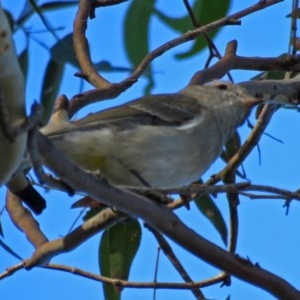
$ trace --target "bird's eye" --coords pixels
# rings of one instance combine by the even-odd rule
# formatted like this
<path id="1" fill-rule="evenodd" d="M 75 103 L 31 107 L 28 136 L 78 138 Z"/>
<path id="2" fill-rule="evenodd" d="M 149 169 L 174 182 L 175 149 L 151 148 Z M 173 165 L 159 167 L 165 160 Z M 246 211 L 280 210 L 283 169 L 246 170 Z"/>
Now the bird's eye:
<path id="1" fill-rule="evenodd" d="M 225 84 L 219 84 L 221 85 L 217 85 L 217 88 L 221 90 L 227 90 L 228 88 L 229 87 Z"/>

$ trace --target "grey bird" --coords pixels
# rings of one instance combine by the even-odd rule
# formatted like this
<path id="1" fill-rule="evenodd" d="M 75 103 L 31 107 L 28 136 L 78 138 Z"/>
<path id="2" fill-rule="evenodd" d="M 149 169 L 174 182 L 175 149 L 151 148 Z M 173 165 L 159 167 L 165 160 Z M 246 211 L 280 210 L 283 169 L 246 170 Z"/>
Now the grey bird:
<path id="1" fill-rule="evenodd" d="M 120 106 L 95 113 L 75 121 L 68 120 L 66 112 L 60 112 L 52 117 L 51 122 L 41 130 L 69 159 L 82 168 L 89 171 L 97 171 L 112 184 L 125 186 L 161 188 L 178 187 L 187 185 L 200 178 L 203 174 L 220 155 L 224 144 L 238 127 L 244 122 L 252 107 L 262 101 L 247 94 L 245 89 L 237 85 L 219 81 L 215 81 L 208 85 L 200 86 L 190 86 L 177 93 L 145 96 Z"/>

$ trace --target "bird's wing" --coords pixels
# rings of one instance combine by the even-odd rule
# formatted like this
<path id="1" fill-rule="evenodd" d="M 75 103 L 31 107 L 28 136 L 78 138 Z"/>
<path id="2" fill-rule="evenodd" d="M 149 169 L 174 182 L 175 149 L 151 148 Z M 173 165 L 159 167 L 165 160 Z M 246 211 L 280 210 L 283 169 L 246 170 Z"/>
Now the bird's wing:
<path id="1" fill-rule="evenodd" d="M 163 125 L 167 126 L 176 125 L 181 125 L 191 120 L 196 116 L 199 116 L 203 107 L 195 98 L 182 94 L 158 94 L 160 95 L 155 95 L 139 98 L 124 105 L 112 108 L 99 112 L 91 114 L 81 119 L 71 122 L 73 126 L 53 132 L 48 136 L 55 136 L 73 131 L 82 131 L 93 130 L 109 126 L 114 126 L 125 129 L 133 128 L 138 125 Z"/>

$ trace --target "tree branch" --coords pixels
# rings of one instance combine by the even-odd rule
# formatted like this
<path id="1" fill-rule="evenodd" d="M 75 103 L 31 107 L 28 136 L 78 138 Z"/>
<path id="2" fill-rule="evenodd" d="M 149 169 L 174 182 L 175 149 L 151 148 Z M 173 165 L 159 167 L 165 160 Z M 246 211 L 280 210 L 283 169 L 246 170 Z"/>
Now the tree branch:
<path id="1" fill-rule="evenodd" d="M 92 1 L 88 0 L 80 0 L 76 17 L 74 21 L 73 28 L 73 43 L 75 52 L 80 66 L 84 75 L 84 77 L 88 82 L 94 86 L 99 89 L 104 88 L 110 85 L 110 83 L 98 73 L 93 64 L 90 57 L 88 42 L 85 36 L 87 25 L 87 20 L 90 14 L 92 5 Z"/>
<path id="2" fill-rule="evenodd" d="M 45 137 L 38 133 L 37 136 L 37 141 L 39 152 L 43 154 L 43 158 L 46 164 L 50 169 L 75 190 L 83 192 L 95 199 L 110 206 L 115 207 L 126 214 L 143 219 L 147 223 L 180 245 L 188 251 L 196 256 L 212 265 L 254 285 L 261 287 L 278 298 L 299 299 L 300 294 L 293 286 L 281 278 L 261 268 L 231 254 L 210 242 L 182 223 L 182 222 L 172 211 L 165 207 L 157 204 L 146 198 L 132 193 L 128 191 L 118 189 L 96 178 L 90 174 L 86 173 L 65 159 L 61 153 L 51 145 L 51 144 Z"/>
<path id="3" fill-rule="evenodd" d="M 64 237 L 63 238 L 59 238 L 43 244 L 38 248 L 36 250 L 32 256 L 27 262 L 26 266 L 28 267 L 36 265 L 42 265 L 47 263 L 54 257 L 59 254 L 71 251 L 80 245 L 84 242 L 89 238 L 110 226 L 129 217 L 123 214 L 115 212 L 112 208 L 106 208 L 85 222 L 80 226 Z"/>
<path id="4" fill-rule="evenodd" d="M 84 76 L 91 83 L 98 89 L 86 92 L 79 95 L 75 95 L 71 100 L 69 111 L 69 115 L 72 116 L 80 109 L 88 105 L 101 100 L 113 99 L 119 95 L 135 83 L 143 73 L 151 61 L 158 57 L 167 51 L 177 46 L 206 34 L 213 30 L 226 25 L 235 25 L 240 23 L 238 19 L 275 4 L 281 2 L 282 0 L 259 1 L 258 3 L 228 17 L 216 21 L 202 27 L 191 30 L 179 37 L 165 43 L 148 54 L 141 62 L 130 76 L 119 83 L 110 84 L 104 77 L 98 75 L 93 65 L 89 53 L 87 41 L 85 37 L 85 33 L 88 17 L 91 10 L 91 4 L 89 0 L 81 0 L 76 19 L 74 23 L 74 45 Z M 219 76 L 212 76 L 211 79 L 220 78 Z M 228 68 L 225 74 L 230 70 Z"/>
<path id="5" fill-rule="evenodd" d="M 180 261 L 176 256 L 171 247 L 165 238 L 158 231 L 154 229 L 150 226 L 146 224 L 146 228 L 148 228 L 152 233 L 156 239 L 160 247 L 171 263 L 178 272 L 185 282 L 187 282 L 194 283 L 194 282 L 184 268 Z M 202 292 L 197 288 L 191 288 L 191 291 L 197 299 L 201 300 L 205 300 L 206 298 Z"/>
<path id="6" fill-rule="evenodd" d="M 300 55 L 286 55 L 278 57 L 273 58 L 269 57 L 265 58 L 259 57 L 245 57 L 236 55 L 237 47 L 237 41 L 233 40 L 227 44 L 225 54 L 217 63 L 210 67 L 206 69 L 196 72 L 193 76 L 188 85 L 199 85 L 204 83 L 215 79 L 222 78 L 228 71 L 233 70 L 247 70 L 268 71 L 272 70 L 281 71 L 300 71 Z"/>
<path id="7" fill-rule="evenodd" d="M 22 201 L 15 195 L 8 191 L 7 190 L 6 201 L 6 208 L 9 214 L 11 219 L 17 228 L 24 232 L 27 239 L 36 249 L 40 247 L 44 244 L 48 242 L 47 238 L 41 230 L 39 224 L 33 217 L 30 211 L 22 205 Z"/>

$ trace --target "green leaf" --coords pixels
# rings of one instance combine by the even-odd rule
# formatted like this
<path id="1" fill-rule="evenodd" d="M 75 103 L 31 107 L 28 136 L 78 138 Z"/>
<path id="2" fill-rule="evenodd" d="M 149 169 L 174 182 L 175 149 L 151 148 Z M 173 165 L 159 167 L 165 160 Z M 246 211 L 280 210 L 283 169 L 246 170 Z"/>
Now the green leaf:
<path id="1" fill-rule="evenodd" d="M 73 44 L 73 36 L 71 32 L 70 34 L 69 33 L 65 37 L 61 39 L 51 47 L 50 52 L 53 60 L 63 64 L 68 63 L 79 69 L 81 69 L 80 68 L 76 55 Z M 94 64 L 94 66 L 98 71 L 105 72 L 132 72 L 133 70 L 132 68 L 117 66 L 112 65 L 109 61 L 102 60 Z"/>
<path id="2" fill-rule="evenodd" d="M 69 63 L 78 68 L 80 68 L 77 60 L 75 51 L 73 45 L 73 34 L 71 33 L 65 36 L 65 37 L 61 39 L 51 47 L 50 51 L 52 59 L 62 64 Z"/>
<path id="3" fill-rule="evenodd" d="M 43 124 L 46 124 L 51 116 L 55 100 L 59 91 L 60 86 L 62 79 L 64 68 L 64 64 L 59 63 L 52 59 L 50 59 L 47 65 L 44 76 L 41 94 L 40 98 L 41 100 L 41 104 L 43 108 L 43 113 L 42 120 Z"/>
<path id="4" fill-rule="evenodd" d="M 25 22 L 34 12 L 34 10 L 33 10 L 31 5 L 29 1 L 24 1 L 24 5 L 22 10 L 17 20 L 16 20 L 19 25 Z"/>
<path id="5" fill-rule="evenodd" d="M 40 6 L 40 9 L 43 11 L 48 11 L 62 9 L 68 8 L 76 5 L 77 7 L 78 5 L 78 0 L 74 1 L 70 1 L 70 0 L 68 1 L 53 1 L 45 3 Z"/>
<path id="6" fill-rule="evenodd" d="M 124 22 L 124 44 L 129 61 L 131 62 L 133 66 L 137 66 L 141 61 L 149 52 L 149 24 L 151 16 L 154 10 L 154 0 L 140 1 L 142 0 L 133 0 L 130 5 L 126 14 Z"/>
<path id="7" fill-rule="evenodd" d="M 224 244 L 227 245 L 227 241 L 228 233 L 226 224 L 222 215 L 220 211 L 216 205 L 215 204 L 211 196 L 209 195 L 201 195 L 203 196 L 196 197 L 194 201 L 196 205 L 199 210 L 212 224 L 218 232 L 219 233 Z"/>
<path id="8" fill-rule="evenodd" d="M 269 79 L 273 79 L 277 80 L 284 79 L 286 74 L 286 71 L 264 71 L 266 72 L 261 72 L 250 79 L 253 80 L 258 80 Z"/>
<path id="9" fill-rule="evenodd" d="M 86 221 L 90 219 L 99 213 L 103 208 L 89 208 L 91 209 L 87 210 L 85 214 L 82 219 L 84 220 L 82 221 Z"/>
<path id="10" fill-rule="evenodd" d="M 235 132 L 231 138 L 226 142 L 224 151 L 222 152 L 221 157 L 225 162 L 227 162 L 233 157 L 240 147 L 241 145 L 241 140 L 239 135 L 237 131 L 235 131 Z"/>
<path id="11" fill-rule="evenodd" d="M 115 225 L 104 232 L 101 238 L 99 249 L 99 266 L 102 275 L 114 278 L 127 280 L 129 275 L 131 265 L 139 247 L 141 238 L 141 228 L 139 223 L 135 218 L 127 222 Z M 108 300 L 115 300 L 120 299 L 121 291 L 118 287 L 113 286 L 109 284 L 103 284 L 105 299 Z"/>
<path id="12" fill-rule="evenodd" d="M 162 12 L 156 9 L 155 8 L 155 13 L 158 18 L 164 23 L 176 31 L 181 32 L 179 33 L 184 33 L 193 28 L 193 25 L 190 17 L 188 13 L 183 17 L 177 18 L 173 18 L 168 16 Z M 193 7 L 193 11 L 199 11 L 199 9 L 202 4 L 202 0 L 196 0 Z"/>
<path id="13" fill-rule="evenodd" d="M 97 63 L 94 64 L 94 66 L 98 71 L 110 73 L 111 72 L 129 72 L 127 73 L 133 72 L 133 69 L 131 68 L 119 66 L 115 66 L 113 65 L 109 62 L 105 60 L 102 60 Z"/>
<path id="14" fill-rule="evenodd" d="M 4 237 L 4 233 L 1 220 L 0 218 L 0 234 L 3 238 Z"/>
<path id="15" fill-rule="evenodd" d="M 23 75 L 25 79 L 27 78 L 28 70 L 29 55 L 28 51 L 28 47 L 26 46 L 22 52 L 20 54 L 18 58 L 19 62 Z"/>
<path id="16" fill-rule="evenodd" d="M 128 59 L 134 67 L 138 66 L 142 60 L 149 52 L 149 23 L 152 15 L 154 11 L 155 0 L 139 1 L 141 0 L 132 0 L 130 5 L 127 11 L 123 26 L 124 30 L 124 45 Z M 148 80 L 148 84 L 145 88 L 145 94 L 149 94 L 151 89 L 155 86 L 154 81 L 152 74 L 151 65 L 149 65 L 146 70 L 145 75 Z"/>
<path id="17" fill-rule="evenodd" d="M 193 11 L 196 18 L 201 25 L 205 25 L 210 23 L 221 18 L 225 17 L 229 9 L 230 5 L 230 0 L 209 0 L 211 1 L 203 0 L 195 0 L 193 7 Z M 193 28 L 193 26 L 189 15 L 188 14 L 183 17 L 179 18 L 172 18 L 157 10 L 155 12 L 159 19 L 173 29 L 180 32 L 180 33 L 184 33 Z M 176 55 L 177 58 L 180 59 L 186 58 L 199 53 L 202 50 L 207 47 L 207 43 L 205 37 L 198 37 L 194 42 L 191 48 L 187 51 Z M 220 29 L 214 31 L 209 33 L 208 36 L 212 39 Z"/>
<path id="18" fill-rule="evenodd" d="M 286 75 L 286 71 L 270 71 L 266 72 L 264 79 L 265 78 L 266 79 L 270 79 L 279 80 L 284 79 Z"/>
<path id="19" fill-rule="evenodd" d="M 5 10 L 4 9 L 5 15 L 9 24 L 10 28 L 12 32 L 14 31 L 14 27 L 15 21 L 12 15 L 9 11 Z"/>
<path id="20" fill-rule="evenodd" d="M 78 1 L 53 1 L 46 3 L 45 3 L 40 6 L 37 5 L 35 1 L 33 1 L 34 5 L 33 5 L 27 0 L 24 4 L 22 11 L 19 16 L 17 22 L 20 25 L 27 21 L 36 11 L 35 8 L 38 7 L 38 11 L 40 12 L 53 10 L 57 10 L 72 7 L 70 6 L 78 5 Z"/>

